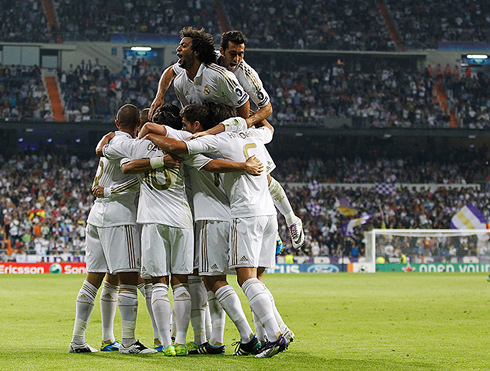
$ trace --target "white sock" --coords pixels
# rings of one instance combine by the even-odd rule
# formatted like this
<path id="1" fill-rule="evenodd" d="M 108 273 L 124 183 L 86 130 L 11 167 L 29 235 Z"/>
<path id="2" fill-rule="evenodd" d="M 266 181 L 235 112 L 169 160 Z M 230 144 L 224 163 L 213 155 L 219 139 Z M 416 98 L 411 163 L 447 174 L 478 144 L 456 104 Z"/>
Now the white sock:
<path id="1" fill-rule="evenodd" d="M 157 325 L 154 316 L 151 301 L 152 303 L 152 295 L 153 287 L 152 283 L 147 283 L 144 288 L 145 294 L 145 299 L 147 310 L 149 314 L 152 326 L 153 332 L 154 341 L 155 345 L 157 345 L 161 344 L 161 341 L 159 337 L 159 333 Z"/>
<path id="2" fill-rule="evenodd" d="M 137 285 L 120 284 L 119 299 L 118 305 L 121 314 L 122 332 L 122 343 L 124 346 L 128 346 L 135 342 L 135 333 L 137 313 L 138 303 Z"/>
<path id="3" fill-rule="evenodd" d="M 256 335 L 259 341 L 263 344 L 266 342 L 265 330 L 264 328 L 258 319 L 258 317 L 252 311 L 254 324 L 255 327 Z"/>
<path id="4" fill-rule="evenodd" d="M 118 296 L 119 287 L 108 282 L 104 281 L 102 288 L 100 299 L 101 312 L 102 328 L 102 340 L 106 342 L 108 341 L 111 343 L 115 341 L 114 332 L 114 320 L 117 306 Z"/>
<path id="5" fill-rule="evenodd" d="M 155 320 L 158 328 L 159 338 L 161 341 L 164 348 L 171 345 L 170 332 L 170 320 L 171 308 L 169 299 L 168 294 L 168 285 L 161 283 L 153 284 L 152 297 L 152 308 Z"/>
<path id="6" fill-rule="evenodd" d="M 226 314 L 215 295 L 212 291 L 208 291 L 207 294 L 210 314 L 211 318 L 212 326 L 212 333 L 209 339 L 209 344 L 215 346 L 219 346 L 223 345 Z"/>
<path id="7" fill-rule="evenodd" d="M 248 322 L 244 312 L 239 298 L 232 286 L 228 284 L 219 288 L 215 293 L 215 295 L 222 307 L 233 322 L 240 334 L 242 344 L 248 342 L 253 336 L 253 332 Z"/>
<path id="8" fill-rule="evenodd" d="M 277 323 L 282 333 L 285 333 L 288 328 L 285 324 L 280 314 L 277 309 L 274 298 L 272 294 L 266 286 L 264 284 L 264 288 L 268 294 L 270 298 L 273 310 L 274 315 Z"/>
<path id="9" fill-rule="evenodd" d="M 176 327 L 175 314 L 173 309 L 172 308 L 171 317 L 171 339 L 172 337 L 175 341 L 177 331 Z"/>
<path id="10" fill-rule="evenodd" d="M 82 344 L 85 343 L 85 333 L 88 321 L 92 312 L 94 305 L 95 298 L 97 294 L 98 289 L 87 281 L 85 280 L 79 292 L 77 297 L 76 308 L 76 316 L 75 321 L 72 341 L 78 344 Z"/>
<path id="11" fill-rule="evenodd" d="M 294 216 L 295 216 L 288 198 L 282 186 L 275 179 L 271 177 L 271 181 L 269 185 L 269 192 L 273 199 L 274 205 L 285 218 L 288 226 L 292 224 L 294 220 Z"/>
<path id="12" fill-rule="evenodd" d="M 265 329 L 269 341 L 275 341 L 281 333 L 278 325 L 274 316 L 273 310 L 270 298 L 262 283 L 256 278 L 251 278 L 243 283 L 242 288 L 249 301 L 249 304 L 253 312 L 256 314 L 258 319 Z"/>
<path id="13" fill-rule="evenodd" d="M 191 297 L 191 308 L 190 319 L 191 323 L 194 333 L 194 341 L 198 346 L 206 341 L 206 333 L 205 326 L 206 314 L 205 310 L 206 304 L 206 292 L 204 286 L 202 282 L 201 277 L 193 276 L 188 276 L 188 284 L 189 290 Z"/>
<path id="14" fill-rule="evenodd" d="M 205 327 L 206 339 L 210 339 L 212 335 L 213 330 L 213 326 L 212 322 L 211 313 L 209 305 L 209 304 L 206 300 L 205 311 Z M 204 284 L 203 285 L 204 290 L 206 290 Z M 226 317 L 226 312 L 225 315 Z"/>
<path id="15" fill-rule="evenodd" d="M 174 315 L 176 330 L 177 330 L 175 344 L 178 345 L 182 344 L 185 345 L 187 332 L 190 320 L 191 306 L 191 297 L 186 284 L 180 284 L 173 287 L 173 293 Z"/>

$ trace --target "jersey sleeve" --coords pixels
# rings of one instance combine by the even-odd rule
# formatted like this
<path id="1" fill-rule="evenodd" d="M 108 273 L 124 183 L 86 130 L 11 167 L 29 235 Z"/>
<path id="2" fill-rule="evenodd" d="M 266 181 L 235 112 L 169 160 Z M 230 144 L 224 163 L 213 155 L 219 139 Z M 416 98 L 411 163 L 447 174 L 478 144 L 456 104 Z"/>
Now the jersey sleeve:
<path id="1" fill-rule="evenodd" d="M 112 199 L 116 198 L 123 195 L 131 193 L 139 192 L 140 188 L 140 183 L 137 177 L 134 178 L 129 180 L 128 181 L 118 185 L 115 185 L 109 188 L 109 194 L 110 192 L 109 198 Z"/>
<path id="2" fill-rule="evenodd" d="M 209 135 L 207 136 L 201 137 L 194 139 L 186 141 L 187 148 L 189 154 L 193 154 L 211 152 L 217 152 L 218 137 L 214 135 Z"/>
<path id="3" fill-rule="evenodd" d="M 245 119 L 241 117 L 233 117 L 235 118 L 230 118 L 222 122 L 225 128 L 225 132 L 234 132 L 243 131 L 247 129 L 248 127 Z"/>
<path id="4" fill-rule="evenodd" d="M 178 140 L 184 140 L 193 135 L 192 134 L 192 133 L 182 130 L 177 130 L 173 128 L 166 126 L 165 126 L 167 130 L 167 137 Z"/>
<path id="5" fill-rule="evenodd" d="M 223 68 L 220 72 L 221 74 L 220 87 L 223 95 L 227 97 L 230 101 L 233 106 L 237 108 L 242 106 L 244 104 L 249 100 L 249 96 L 240 84 L 238 80 L 234 74 L 227 70 Z"/>
<path id="6" fill-rule="evenodd" d="M 110 143 L 104 146 L 103 149 L 103 156 L 107 158 L 109 160 L 119 160 L 126 157 L 131 157 L 130 154 L 131 153 L 130 148 L 130 141 L 123 141 L 125 142 Z"/>
<path id="7" fill-rule="evenodd" d="M 251 100 L 256 104 L 258 108 L 263 108 L 270 102 L 270 98 L 266 90 L 264 89 L 263 84 L 257 72 L 251 67 L 247 64 L 242 61 L 243 64 L 241 68 L 242 70 L 239 79 L 238 79 L 241 84 L 250 97 Z"/>

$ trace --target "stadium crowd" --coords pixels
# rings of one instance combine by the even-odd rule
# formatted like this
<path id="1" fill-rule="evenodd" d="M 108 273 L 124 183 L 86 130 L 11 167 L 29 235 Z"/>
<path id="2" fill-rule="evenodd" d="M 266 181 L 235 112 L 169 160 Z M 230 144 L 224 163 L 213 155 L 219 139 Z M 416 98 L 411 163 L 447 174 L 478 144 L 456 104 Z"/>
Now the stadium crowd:
<path id="1" fill-rule="evenodd" d="M 388 67 L 387 63 L 379 63 L 374 73 L 346 73 L 341 65 L 325 66 L 319 69 L 307 65 L 299 67 L 293 64 L 286 69 L 279 69 L 269 72 L 265 65 L 258 63 L 257 69 L 268 89 L 274 109 L 271 121 L 276 125 L 293 125 L 310 124 L 321 125 L 326 118 L 353 118 L 361 119 L 365 127 L 381 128 L 386 127 L 409 128 L 449 128 L 450 115 L 433 94 L 433 86 L 437 83 L 443 84 L 448 95 L 447 104 L 456 114 L 461 128 L 490 128 L 490 106 L 489 77 L 484 74 L 459 73 L 459 68 L 442 70 L 439 65 L 434 72 L 430 66 L 424 73 L 404 71 L 401 67 Z M 92 63 L 89 59 L 76 66 L 71 65 L 67 71 L 57 71 L 64 102 L 67 121 L 109 120 L 123 102 L 129 102 L 139 107 L 149 106 L 156 91 L 161 71 L 142 65 L 135 74 L 128 62 L 119 73 L 114 74 L 96 60 Z M 0 87 L 3 93 L 1 119 L 20 120 L 52 121 L 52 115 L 48 98 L 42 82 L 39 68 L 33 67 L 0 66 Z M 167 101 L 178 103 L 171 87 Z"/>
<path id="2" fill-rule="evenodd" d="M 378 2 L 371 0 L 353 1 L 288 0 L 279 3 L 269 0 L 245 2 L 239 4 L 222 1 L 224 16 L 232 29 L 240 29 L 249 37 L 250 47 L 259 48 L 364 50 L 388 51 L 396 48 L 380 11 Z M 172 0 L 137 3 L 127 1 L 122 5 L 114 0 L 104 1 L 79 2 L 71 0 L 53 1 L 62 39 L 67 40 L 108 41 L 112 34 L 177 34 L 183 25 L 192 24 L 197 27 L 205 27 L 208 32 L 219 38 L 220 30 L 217 10 L 213 0 L 191 0 L 184 2 Z M 434 48 L 442 41 L 471 42 L 486 42 L 490 36 L 490 8 L 483 3 L 471 0 L 441 6 L 437 1 L 390 1 L 385 2 L 388 15 L 405 47 L 421 49 Z M 32 0 L 25 2 L 12 3 L 2 2 L 0 39 L 11 42 L 55 42 L 55 35 L 58 30 L 49 28 L 40 0 Z"/>
<path id="3" fill-rule="evenodd" d="M 460 2 L 450 3 L 443 6 L 438 2 L 433 0 L 427 1 L 388 0 L 387 4 L 391 15 L 398 29 L 398 33 L 406 46 L 422 49 L 429 48 L 437 48 L 438 42 L 445 41 L 468 42 L 488 42 L 490 34 L 490 7 L 484 3 L 472 0 L 467 0 Z"/>
<path id="4" fill-rule="evenodd" d="M 349 160 L 342 158 L 329 161 L 322 159 L 298 160 L 294 158 L 282 159 L 276 158 L 277 168 L 273 176 L 282 183 L 288 194 L 293 209 L 303 220 L 306 240 L 305 249 L 296 253 L 300 255 L 337 257 L 341 254 L 355 257 L 363 254 L 362 231 L 381 226 L 381 211 L 383 211 L 385 225 L 389 228 L 403 228 L 448 229 L 452 215 L 470 201 L 486 218 L 490 218 L 489 200 L 490 194 L 487 189 L 463 188 L 459 191 L 450 184 L 481 183 L 488 179 L 476 162 L 477 154 L 454 154 L 460 156 L 459 167 L 451 164 L 450 158 L 447 162 L 420 162 L 408 163 L 401 159 L 391 160 L 383 157 L 375 161 L 363 159 Z M 90 190 L 97 161 L 94 157 L 87 159 L 64 153 L 46 152 L 0 158 L 0 208 L 3 212 L 1 240 L 4 260 L 8 258 L 5 252 L 9 246 L 9 253 L 22 259 L 28 253 L 63 255 L 67 254 L 76 255 L 83 254 L 84 224 L 94 199 Z M 391 183 L 411 182 L 415 184 L 448 183 L 448 188 L 440 188 L 434 192 L 427 190 L 419 191 L 406 187 L 387 194 L 381 193 L 374 187 L 348 189 L 338 184 L 343 183 L 370 183 L 376 181 Z M 367 214 L 373 216 L 367 224 L 355 229 L 355 236 L 346 238 L 340 231 L 343 224 L 353 217 L 344 216 L 336 207 L 338 200 L 343 200 L 356 210 L 356 217 Z M 292 252 L 290 237 L 284 218 L 279 218 L 279 230 L 286 248 L 284 254 Z M 418 173 L 426 173 L 426 177 L 420 177 Z M 361 175 L 357 178 L 351 176 L 356 173 Z M 301 178 L 302 183 L 296 183 Z"/>

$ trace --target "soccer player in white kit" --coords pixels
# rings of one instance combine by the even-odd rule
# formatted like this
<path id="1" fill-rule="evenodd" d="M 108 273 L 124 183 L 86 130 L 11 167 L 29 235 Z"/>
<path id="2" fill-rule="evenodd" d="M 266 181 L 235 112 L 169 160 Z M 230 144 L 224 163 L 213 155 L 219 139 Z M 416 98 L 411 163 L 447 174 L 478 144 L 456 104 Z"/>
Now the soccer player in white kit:
<path id="1" fill-rule="evenodd" d="M 141 251 L 139 235 L 136 225 L 136 205 L 137 191 L 139 187 L 137 179 L 133 176 L 124 175 L 121 171 L 118 161 L 111 161 L 101 158 L 92 187 L 102 186 L 107 190 L 113 190 L 122 193 L 116 197 L 97 198 L 91 210 L 87 222 L 86 247 L 87 277 L 78 295 L 76 309 L 76 317 L 72 341 L 69 347 L 69 352 L 76 353 L 97 351 L 85 342 L 85 330 L 93 307 L 96 294 L 106 273 L 118 274 L 121 282 L 118 302 L 121 314 L 122 324 L 122 343 L 119 348 L 119 353 L 156 353 L 154 349 L 148 348 L 135 339 L 135 331 L 138 301 L 137 296 L 137 285 Z M 132 140 L 136 135 L 136 130 L 139 123 L 139 111 L 135 106 L 127 104 L 121 107 L 116 115 L 116 124 L 119 129 L 113 141 L 121 143 Z"/>
<path id="2" fill-rule="evenodd" d="M 222 34 L 220 52 L 215 53 L 216 63 L 233 73 L 241 86 L 258 108 L 256 112 L 251 115 L 247 112 L 237 112 L 239 116 L 245 118 L 248 127 L 258 124 L 271 115 L 273 111 L 269 96 L 257 72 L 243 59 L 246 47 L 246 38 L 241 31 L 229 31 Z M 284 217 L 289 230 L 293 247 L 298 249 L 304 245 L 304 234 L 301 219 L 295 215 L 284 189 L 270 174 L 275 165 L 267 153 L 268 186 L 276 207 Z M 159 82 L 159 88 L 150 110 L 150 118 L 156 108 L 163 104 L 165 93 L 176 75 L 182 80 L 187 81 L 182 74 L 184 68 L 183 63 L 179 61 L 165 70 Z M 186 98 L 180 91 L 192 92 L 190 87 L 182 88 L 174 82 L 174 87 L 178 98 L 182 104 L 206 102 L 223 103 L 236 107 L 236 105 L 227 103 L 217 94 L 213 95 L 214 91 L 203 89 L 199 97 L 192 100 Z M 180 80 L 178 84 L 184 84 Z M 204 75 L 202 71 L 199 75 Z M 229 95 L 233 98 L 233 94 Z"/>
<path id="3" fill-rule="evenodd" d="M 229 201 L 224 189 L 222 179 L 218 176 L 205 171 L 201 171 L 190 167 L 189 171 L 193 194 L 194 212 L 196 231 L 196 245 L 199 250 L 197 254 L 199 261 L 199 273 L 203 278 L 207 291 L 207 297 L 211 311 L 212 323 L 212 333 L 208 341 L 201 342 L 197 349 L 189 350 L 189 354 L 224 354 L 223 336 L 224 326 L 223 308 L 235 324 L 240 334 L 241 341 L 237 344 L 236 355 L 247 355 L 258 349 L 261 345 L 253 333 L 244 313 L 238 296 L 231 285 L 226 280 L 226 274 L 230 273 L 229 266 L 229 237 L 231 217 Z M 198 104 L 191 104 L 182 109 L 181 114 L 185 128 L 190 133 L 203 131 L 210 112 L 206 106 Z M 154 134 L 166 136 L 164 127 L 150 123 L 145 125 L 141 133 L 151 132 L 148 138 L 152 138 Z M 234 109 L 228 106 L 220 105 L 229 112 Z"/>
<path id="4" fill-rule="evenodd" d="M 258 278 L 258 269 L 272 266 L 274 259 L 277 228 L 276 214 L 272 199 L 267 190 L 267 178 L 266 174 L 254 177 L 241 173 L 228 173 L 223 176 L 224 187 L 229 198 L 232 218 L 230 249 L 230 268 L 235 268 L 237 272 L 237 279 L 249 301 L 250 306 L 254 314 L 265 329 L 268 341 L 263 345 L 256 357 L 260 358 L 273 356 L 287 348 L 288 342 L 282 334 L 274 314 L 271 300 L 268 291 L 265 286 Z M 151 138 L 159 147 L 171 153 L 179 154 L 214 153 L 221 158 L 233 161 L 244 161 L 254 154 L 259 161 L 266 161 L 265 146 L 272 139 L 273 129 L 265 120 L 264 127 L 233 133 L 226 132 L 211 136 L 207 136 L 189 141 L 179 141 L 168 138 Z"/>
<path id="5" fill-rule="evenodd" d="M 166 355 L 187 355 L 185 341 L 190 312 L 190 296 L 186 286 L 187 276 L 193 271 L 193 226 L 191 211 L 185 195 L 183 168 L 176 170 L 150 171 L 140 175 L 141 188 L 137 222 L 142 224 L 142 275 L 150 275 L 153 279 L 152 307 Z M 133 159 L 150 158 L 150 163 L 159 163 L 163 153 L 152 143 L 146 140 L 135 140 L 115 146 L 111 143 L 103 148 L 104 156 L 113 159 L 121 159 L 123 171 L 128 162 Z M 182 163 L 199 168 L 209 168 L 215 171 L 233 171 L 251 168 L 251 165 L 242 163 L 238 165 L 227 161 L 213 161 L 203 156 L 184 156 Z M 170 332 L 170 303 L 168 299 L 169 274 L 172 274 L 172 285 L 174 289 L 174 309 L 177 332 L 175 348 L 171 345 Z M 189 135 L 167 127 L 166 130 L 181 138 Z M 216 163 L 222 165 L 214 168 Z"/>

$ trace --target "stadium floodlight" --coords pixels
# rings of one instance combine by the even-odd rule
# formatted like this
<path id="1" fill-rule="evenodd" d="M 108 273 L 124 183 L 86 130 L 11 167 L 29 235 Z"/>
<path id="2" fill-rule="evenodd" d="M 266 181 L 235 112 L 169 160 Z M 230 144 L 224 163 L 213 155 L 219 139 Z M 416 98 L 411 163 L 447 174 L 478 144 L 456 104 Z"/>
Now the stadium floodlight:
<path id="1" fill-rule="evenodd" d="M 488 55 L 469 54 L 469 55 L 465 56 L 469 59 L 488 59 Z"/>
<path id="2" fill-rule="evenodd" d="M 152 49 L 151 47 L 141 46 L 135 46 L 131 47 L 131 50 L 134 51 L 151 51 Z"/>

